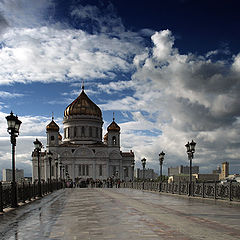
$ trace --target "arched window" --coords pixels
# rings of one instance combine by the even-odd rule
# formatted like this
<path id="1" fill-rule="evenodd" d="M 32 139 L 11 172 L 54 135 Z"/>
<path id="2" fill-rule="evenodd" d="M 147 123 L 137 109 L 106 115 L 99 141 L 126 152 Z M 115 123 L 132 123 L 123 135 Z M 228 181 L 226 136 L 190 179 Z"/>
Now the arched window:
<path id="1" fill-rule="evenodd" d="M 86 165 L 86 176 L 89 176 L 89 165 Z"/>
<path id="2" fill-rule="evenodd" d="M 99 133 L 98 132 L 98 128 L 96 126 L 96 137 L 98 138 Z"/>
<path id="3" fill-rule="evenodd" d="M 81 131 L 81 136 L 84 136 L 85 138 L 85 130 L 84 126 L 82 126 Z"/>
<path id="4" fill-rule="evenodd" d="M 101 164 L 99 166 L 99 176 L 102 176 L 103 174 L 103 168 Z"/>
<path id="5" fill-rule="evenodd" d="M 77 137 L 77 127 L 75 125 L 74 130 L 74 137 Z"/>
<path id="6" fill-rule="evenodd" d="M 51 141 L 54 141 L 54 136 L 51 136 Z"/>
<path id="7" fill-rule="evenodd" d="M 89 137 L 92 137 L 92 127 L 90 125 L 89 130 Z"/>
<path id="8" fill-rule="evenodd" d="M 116 145 L 117 144 L 116 137 L 117 136 L 113 136 L 112 139 L 112 145 Z"/>

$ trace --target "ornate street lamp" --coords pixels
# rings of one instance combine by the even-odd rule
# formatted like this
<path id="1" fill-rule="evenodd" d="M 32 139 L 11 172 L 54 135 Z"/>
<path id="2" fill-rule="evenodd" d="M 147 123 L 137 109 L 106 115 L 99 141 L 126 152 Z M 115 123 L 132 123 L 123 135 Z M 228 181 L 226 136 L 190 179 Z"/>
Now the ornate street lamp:
<path id="1" fill-rule="evenodd" d="M 40 165 L 40 156 L 42 145 L 42 144 L 37 138 L 36 141 L 32 142 L 34 143 L 35 151 L 37 152 L 38 166 L 38 197 L 42 197 L 41 184 L 41 180 Z"/>
<path id="2" fill-rule="evenodd" d="M 58 180 L 58 158 L 55 158 L 55 162 L 56 170 L 56 180 Z"/>
<path id="3" fill-rule="evenodd" d="M 60 174 L 60 178 L 59 176 L 61 182 L 62 178 L 62 168 L 63 166 L 61 161 L 59 162 Z"/>
<path id="4" fill-rule="evenodd" d="M 11 196 L 11 207 L 15 208 L 16 207 L 18 206 L 17 201 L 17 188 L 15 176 L 15 153 L 16 141 L 16 137 L 18 137 L 19 133 L 20 126 L 22 122 L 18 119 L 18 117 L 13 115 L 12 110 L 10 114 L 10 115 L 6 117 L 8 128 L 7 130 L 10 135 L 11 142 L 12 146 L 12 176 L 11 189 L 12 187 Z"/>
<path id="5" fill-rule="evenodd" d="M 162 167 L 164 159 L 165 153 L 162 151 L 159 155 L 160 170 L 160 179 L 159 190 L 161 193 L 162 185 Z"/>
<path id="6" fill-rule="evenodd" d="M 123 176 L 124 174 L 123 178 L 125 182 L 126 181 L 126 177 L 127 167 L 123 167 Z"/>
<path id="7" fill-rule="evenodd" d="M 52 160 L 52 155 L 53 155 L 51 151 L 50 151 L 46 154 L 48 155 L 49 165 L 49 170 L 50 178 L 49 176 L 50 182 L 50 191 L 52 192 L 53 191 L 52 188 L 52 164 L 51 166 Z"/>
<path id="8" fill-rule="evenodd" d="M 193 141 L 189 143 L 189 141 L 185 146 L 187 150 L 187 153 L 189 161 L 190 161 L 189 176 L 189 190 L 188 195 L 191 196 L 192 194 L 192 160 L 194 157 L 196 143 L 192 140 Z"/>
<path id="9" fill-rule="evenodd" d="M 133 161 L 131 165 L 132 171 L 132 181 L 134 181 L 134 170 L 135 162 Z"/>
<path id="10" fill-rule="evenodd" d="M 62 172 L 63 180 L 65 180 L 65 166 L 63 164 L 62 168 Z"/>
<path id="11" fill-rule="evenodd" d="M 146 159 L 144 158 L 140 161 L 142 162 L 143 172 L 143 183 L 145 180 L 145 173 Z"/>

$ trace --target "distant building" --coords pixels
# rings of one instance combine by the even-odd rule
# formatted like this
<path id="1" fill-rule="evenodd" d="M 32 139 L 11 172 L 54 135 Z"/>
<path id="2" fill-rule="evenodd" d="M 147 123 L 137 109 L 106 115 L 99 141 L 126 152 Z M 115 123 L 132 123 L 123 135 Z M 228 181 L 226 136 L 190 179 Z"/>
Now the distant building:
<path id="1" fill-rule="evenodd" d="M 145 170 L 145 179 L 156 179 L 158 176 L 159 175 L 155 173 L 153 169 L 148 169 L 150 168 L 146 169 Z M 143 170 L 139 168 L 138 168 L 136 169 L 135 170 L 134 177 L 138 179 L 143 179 Z"/>
<path id="2" fill-rule="evenodd" d="M 213 174 L 221 174 L 221 168 L 222 167 L 218 166 L 217 169 L 212 171 Z"/>
<path id="3" fill-rule="evenodd" d="M 178 175 L 183 174 L 189 174 L 189 166 L 187 166 L 179 165 L 181 166 L 173 167 L 168 168 L 168 176 Z M 192 166 L 192 174 L 198 174 L 199 172 L 199 166 Z"/>
<path id="4" fill-rule="evenodd" d="M 193 182 L 200 181 L 200 182 L 205 181 L 218 181 L 219 179 L 219 174 L 201 174 L 197 173 L 199 174 L 192 174 L 192 180 Z M 179 175 L 175 175 L 169 176 L 168 182 L 170 183 L 173 182 L 189 182 L 189 174 L 177 174 Z"/>
<path id="5" fill-rule="evenodd" d="M 218 181 L 219 179 L 219 174 L 196 174 L 196 176 L 195 176 L 198 181 Z"/>
<path id="6" fill-rule="evenodd" d="M 175 182 L 180 182 L 178 181 L 183 182 L 188 182 L 189 180 L 189 175 L 185 174 L 175 174 L 177 175 L 173 175 L 169 176 L 168 181 L 168 183 Z M 194 175 L 193 174 L 192 181 L 195 181 L 196 179 Z"/>
<path id="7" fill-rule="evenodd" d="M 229 173 L 229 162 L 223 162 L 222 165 L 222 170 L 220 175 L 220 179 L 226 179 L 228 177 Z"/>
<path id="8" fill-rule="evenodd" d="M 2 181 L 7 182 L 11 182 L 12 180 L 12 169 L 3 169 L 2 172 Z M 22 169 L 16 169 L 15 172 L 15 177 L 17 182 L 19 182 L 23 180 L 24 178 L 24 170 Z"/>

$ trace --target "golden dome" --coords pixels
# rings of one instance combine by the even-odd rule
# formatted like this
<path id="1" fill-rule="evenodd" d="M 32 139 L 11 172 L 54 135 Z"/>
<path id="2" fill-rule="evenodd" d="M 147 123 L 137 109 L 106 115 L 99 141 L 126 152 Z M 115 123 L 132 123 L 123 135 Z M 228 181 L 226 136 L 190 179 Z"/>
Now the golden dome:
<path id="1" fill-rule="evenodd" d="M 96 116 L 100 118 L 102 118 L 102 113 L 99 107 L 88 98 L 84 91 L 84 88 L 82 88 L 82 91 L 78 97 L 69 105 L 67 107 L 64 112 L 64 116 L 66 117 L 74 115 L 87 115 Z"/>
<path id="2" fill-rule="evenodd" d="M 120 131 L 120 128 L 117 123 L 113 120 L 113 122 L 107 127 L 107 131 Z"/>
<path id="3" fill-rule="evenodd" d="M 58 137 L 59 141 L 62 141 L 62 136 L 59 132 Z"/>
<path id="4" fill-rule="evenodd" d="M 108 141 L 108 134 L 107 132 L 104 136 L 104 141 Z"/>
<path id="5" fill-rule="evenodd" d="M 46 131 L 54 131 L 58 132 L 59 131 L 59 127 L 55 122 L 52 117 L 52 121 L 46 126 Z"/>

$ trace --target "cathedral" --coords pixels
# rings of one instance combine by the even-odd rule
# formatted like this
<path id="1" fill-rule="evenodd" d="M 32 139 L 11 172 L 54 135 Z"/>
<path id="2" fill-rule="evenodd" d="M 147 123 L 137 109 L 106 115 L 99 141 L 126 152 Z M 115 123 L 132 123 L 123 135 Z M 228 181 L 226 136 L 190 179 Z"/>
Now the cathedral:
<path id="1" fill-rule="evenodd" d="M 68 179 L 74 182 L 80 179 L 97 179 L 104 180 L 110 177 L 128 181 L 133 179 L 134 167 L 134 154 L 130 149 L 130 152 L 122 152 L 120 149 L 120 129 L 113 116 L 113 121 L 107 128 L 107 133 L 102 137 L 103 125 L 102 110 L 85 94 L 84 87 L 83 85 L 80 95 L 64 110 L 63 129 L 64 136 L 62 137 L 59 131 L 60 129 L 52 117 L 52 121 L 46 126 L 47 142 L 46 151 L 40 153 L 40 179 L 47 181 L 51 175 L 52 179 Z M 38 180 L 38 160 L 36 150 L 32 152 L 33 181 Z"/>

